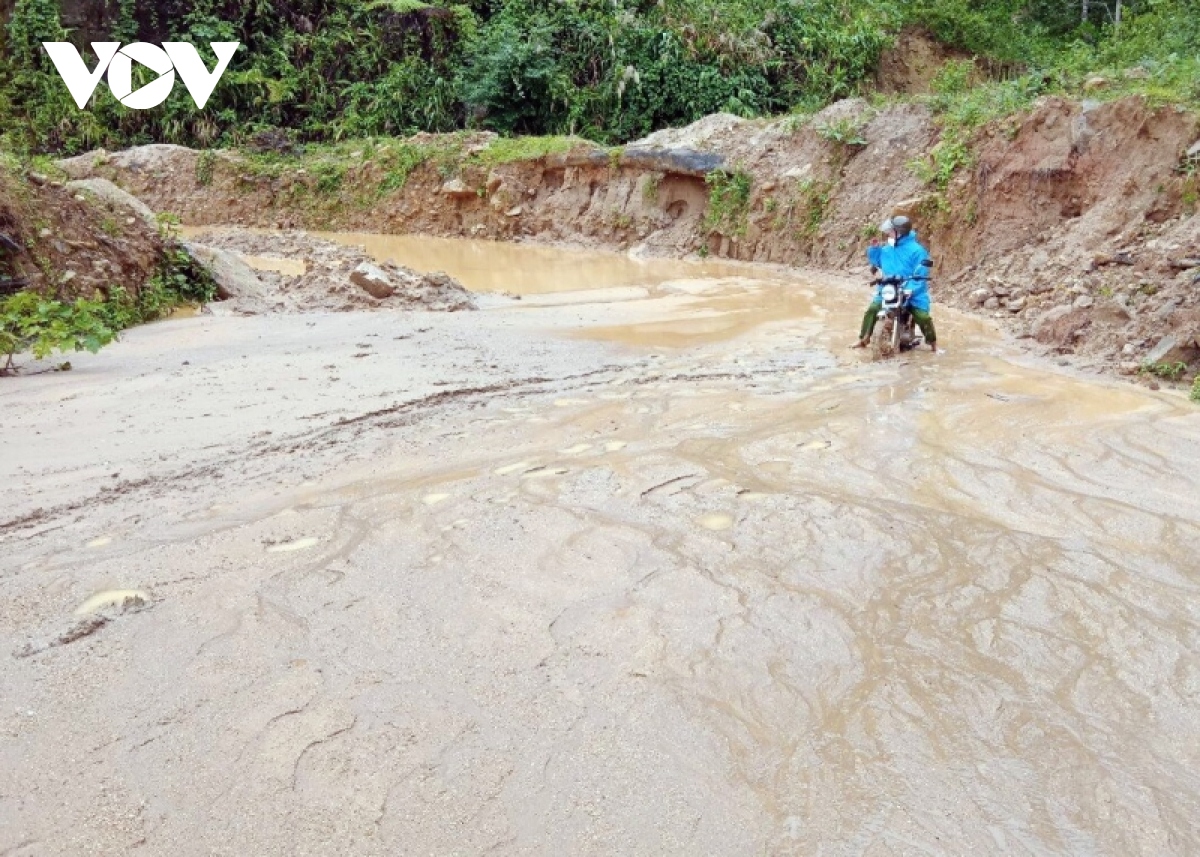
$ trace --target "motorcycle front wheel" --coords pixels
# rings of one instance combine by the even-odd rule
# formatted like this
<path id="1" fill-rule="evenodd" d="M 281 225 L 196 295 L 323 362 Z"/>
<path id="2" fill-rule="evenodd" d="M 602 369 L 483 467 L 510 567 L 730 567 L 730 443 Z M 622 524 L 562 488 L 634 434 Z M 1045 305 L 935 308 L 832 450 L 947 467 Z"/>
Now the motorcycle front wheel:
<path id="1" fill-rule="evenodd" d="M 874 332 L 872 339 L 872 351 L 874 359 L 887 359 L 896 353 L 894 342 L 898 325 L 893 317 L 884 315 L 881 319 Z"/>

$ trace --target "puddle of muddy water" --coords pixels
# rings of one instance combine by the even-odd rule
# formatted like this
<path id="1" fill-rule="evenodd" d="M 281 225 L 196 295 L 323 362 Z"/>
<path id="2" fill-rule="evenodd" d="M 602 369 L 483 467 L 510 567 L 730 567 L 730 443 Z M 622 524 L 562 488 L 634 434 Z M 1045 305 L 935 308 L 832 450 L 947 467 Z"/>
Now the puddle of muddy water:
<path id="1" fill-rule="evenodd" d="M 614 253 L 475 240 L 351 233 L 312 233 L 317 237 L 363 248 L 379 261 L 390 261 L 423 271 L 440 270 L 455 276 L 470 290 L 535 297 L 525 306 L 565 306 L 586 303 L 659 301 L 657 312 L 642 313 L 647 319 L 616 325 L 593 325 L 580 329 L 579 336 L 637 346 L 676 348 L 733 339 L 767 323 L 804 320 L 815 325 L 829 311 L 817 301 L 818 287 L 774 270 L 736 262 L 641 259 Z"/>
<path id="2" fill-rule="evenodd" d="M 749 266 L 723 262 L 684 262 L 660 259 L 639 260 L 622 254 L 468 239 L 439 238 L 411 235 L 384 235 L 367 233 L 313 232 L 315 237 L 363 248 L 379 261 L 388 261 L 420 271 L 442 271 L 456 278 L 470 291 L 530 295 L 637 286 L 651 286 L 688 276 L 699 278 L 723 277 L 746 273 Z"/>

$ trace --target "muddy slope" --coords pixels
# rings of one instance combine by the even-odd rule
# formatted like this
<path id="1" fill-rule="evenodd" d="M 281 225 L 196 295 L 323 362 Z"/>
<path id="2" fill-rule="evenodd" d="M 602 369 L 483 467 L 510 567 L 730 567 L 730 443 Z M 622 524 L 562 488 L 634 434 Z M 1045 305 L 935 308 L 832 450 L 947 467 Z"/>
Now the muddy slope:
<path id="1" fill-rule="evenodd" d="M 606 151 L 582 144 L 567 153 L 488 166 L 471 157 L 491 144 L 488 135 L 452 138 L 462 156 L 454 165 L 430 159 L 390 193 L 375 193 L 385 176 L 370 156 L 351 159 L 336 191 L 327 192 L 302 160 L 268 174 L 234 152 L 206 156 L 175 146 L 150 146 L 124 152 L 91 154 L 63 162 L 72 176 L 107 176 L 149 203 L 197 224 L 223 223 L 588 243 L 661 255 L 708 254 L 738 259 L 860 270 L 864 239 L 884 212 L 900 209 L 913 213 L 939 265 L 938 300 L 994 316 L 1018 335 L 1033 337 L 1046 349 L 1083 358 L 1095 366 L 1129 371 L 1145 362 L 1183 362 L 1200 369 L 1200 223 L 1195 216 L 1197 179 L 1188 159 L 1200 134 L 1196 115 L 1133 98 L 1104 103 L 1045 98 L 1028 114 L 986 127 L 973 139 L 974 165 L 960 172 L 947 189 L 944 206 L 908 165 L 928 155 L 941 139 L 938 125 L 925 107 L 911 102 L 875 109 L 862 100 L 841 101 L 809 120 L 750 121 L 715 115 L 684 129 L 661 132 L 621 150 Z M 710 210 L 709 173 L 743 171 L 750 180 L 748 195 L 719 211 Z M 845 128 L 857 128 L 857 141 L 837 142 Z M 429 145 L 438 139 L 425 134 L 409 144 Z"/>
<path id="2" fill-rule="evenodd" d="M 0 282 L 9 282 L 7 290 L 26 287 L 64 299 L 103 297 L 119 286 L 135 295 L 158 266 L 163 246 L 151 211 L 106 181 L 61 182 L 37 173 L 0 168 L 0 230 L 18 249 L 0 248 Z"/>

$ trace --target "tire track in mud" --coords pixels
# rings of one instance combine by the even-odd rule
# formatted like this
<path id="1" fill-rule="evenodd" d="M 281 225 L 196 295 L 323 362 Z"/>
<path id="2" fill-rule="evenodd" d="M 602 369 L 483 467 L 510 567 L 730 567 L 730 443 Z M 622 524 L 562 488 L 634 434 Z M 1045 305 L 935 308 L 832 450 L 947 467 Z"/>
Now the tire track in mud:
<path id="1" fill-rule="evenodd" d="M 444 408 L 458 405 L 475 408 L 508 394 L 518 399 L 539 395 L 559 394 L 603 386 L 626 371 L 651 368 L 653 364 L 643 362 L 639 364 L 612 364 L 587 372 L 556 378 L 538 376 L 438 392 L 353 416 L 339 419 L 330 424 L 266 443 L 225 451 L 213 460 L 177 471 L 122 481 L 72 502 L 46 508 L 40 507 L 0 523 L 0 541 L 11 535 L 46 524 L 83 509 L 116 503 L 146 489 L 165 489 L 199 479 L 224 479 L 229 464 L 329 448 L 355 440 L 371 431 L 391 429 L 412 425 Z M 728 381 L 779 374 L 787 370 L 780 367 L 753 372 L 691 372 L 674 374 L 668 377 L 651 373 L 621 379 L 628 383 L 638 385 L 667 382 Z M 59 527 L 47 527 L 32 535 L 39 536 Z"/>
<path id="2" fill-rule="evenodd" d="M 554 384 L 565 384 L 604 373 L 619 371 L 626 367 L 605 367 L 594 371 L 555 379 L 540 376 L 454 390 L 446 390 L 351 417 L 279 440 L 235 450 L 227 450 L 215 460 L 173 472 L 124 481 L 72 502 L 47 508 L 40 508 L 0 523 L 0 539 L 86 508 L 114 503 L 144 489 L 164 488 L 200 478 L 222 479 L 226 464 L 332 447 L 358 438 L 372 430 L 396 428 L 409 425 L 439 409 L 455 405 L 477 406 L 506 393 L 521 397 L 551 392 L 541 388 Z"/>

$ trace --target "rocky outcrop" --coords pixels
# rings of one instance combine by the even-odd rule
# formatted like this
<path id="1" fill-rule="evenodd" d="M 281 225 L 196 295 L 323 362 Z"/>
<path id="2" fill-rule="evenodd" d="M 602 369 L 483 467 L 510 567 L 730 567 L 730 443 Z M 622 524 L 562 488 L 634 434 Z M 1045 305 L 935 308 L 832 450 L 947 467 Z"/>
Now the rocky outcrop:
<path id="1" fill-rule="evenodd" d="M 267 298 L 267 288 L 251 268 L 236 255 L 221 249 L 186 240 L 182 246 L 192 259 L 211 275 L 216 285 L 218 298 L 223 302 L 222 311 L 243 314 L 258 314 L 268 311 L 271 305 Z"/>
<path id="2" fill-rule="evenodd" d="M 78 193 L 90 194 L 100 201 L 126 209 L 130 216 L 138 218 L 151 229 L 157 229 L 158 223 L 157 216 L 145 203 L 107 179 L 95 177 L 66 182 L 66 186 L 68 190 Z"/>

